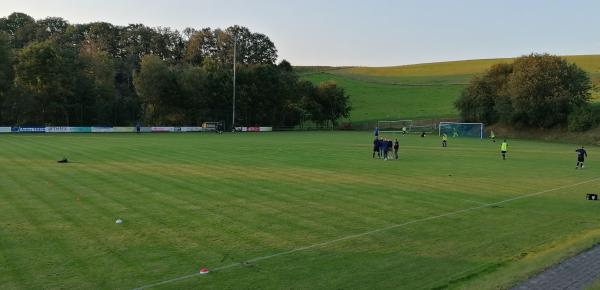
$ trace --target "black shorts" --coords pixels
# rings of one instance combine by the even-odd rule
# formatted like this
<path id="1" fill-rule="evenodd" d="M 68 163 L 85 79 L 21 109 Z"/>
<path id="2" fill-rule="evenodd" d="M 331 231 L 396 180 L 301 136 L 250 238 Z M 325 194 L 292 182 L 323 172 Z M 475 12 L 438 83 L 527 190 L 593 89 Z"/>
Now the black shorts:
<path id="1" fill-rule="evenodd" d="M 502 154 L 506 154 L 508 152 L 506 151 L 501 151 Z"/>
<path id="2" fill-rule="evenodd" d="M 378 152 L 379 151 L 379 147 L 374 147 L 373 150 L 374 152 Z"/>
<path id="3" fill-rule="evenodd" d="M 578 157 L 578 162 L 584 162 L 584 157 Z"/>

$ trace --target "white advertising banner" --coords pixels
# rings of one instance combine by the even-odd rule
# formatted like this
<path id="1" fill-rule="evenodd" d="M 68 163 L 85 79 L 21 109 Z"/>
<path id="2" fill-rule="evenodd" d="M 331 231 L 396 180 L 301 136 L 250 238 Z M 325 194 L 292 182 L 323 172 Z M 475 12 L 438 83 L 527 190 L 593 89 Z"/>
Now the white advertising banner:
<path id="1" fill-rule="evenodd" d="M 11 127 L 0 127 L 0 133 L 10 133 L 12 131 Z"/>
<path id="2" fill-rule="evenodd" d="M 25 133 L 44 133 L 46 132 L 46 128 L 44 127 L 12 127 L 11 130 L 12 132 Z"/>
<path id="3" fill-rule="evenodd" d="M 63 126 L 61 127 L 47 127 L 45 128 L 45 132 L 50 133 L 70 133 L 72 132 L 71 127 L 67 127 Z"/>
<path id="4" fill-rule="evenodd" d="M 136 127 L 113 127 L 113 132 L 118 133 L 131 133 L 136 131 L 135 128 Z"/>
<path id="5" fill-rule="evenodd" d="M 236 131 L 241 132 L 269 132 L 273 131 L 273 127 L 257 127 L 253 126 L 255 127 L 236 127 Z"/>
<path id="6" fill-rule="evenodd" d="M 110 133 L 114 132 L 113 127 L 92 127 L 91 131 L 93 132 L 91 133 Z"/>
<path id="7" fill-rule="evenodd" d="M 151 131 L 154 132 L 174 132 L 175 130 L 175 128 L 173 127 L 151 127 Z"/>
<path id="8" fill-rule="evenodd" d="M 201 127 L 180 127 L 180 132 L 202 132 L 204 129 Z"/>

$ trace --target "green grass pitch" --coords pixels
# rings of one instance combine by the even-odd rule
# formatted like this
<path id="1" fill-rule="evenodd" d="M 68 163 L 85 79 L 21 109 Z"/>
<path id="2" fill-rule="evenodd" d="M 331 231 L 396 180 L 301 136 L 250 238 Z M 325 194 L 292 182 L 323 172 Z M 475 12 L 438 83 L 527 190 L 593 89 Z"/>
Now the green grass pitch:
<path id="1" fill-rule="evenodd" d="M 364 132 L 311 133 L 217 134 L 0 135 L 0 289 L 130 289 L 196 273 L 202 266 L 211 269 L 232 266 L 203 276 L 197 276 L 157 286 L 153 289 L 406 289 L 461 288 L 480 289 L 504 287 L 600 240 L 600 203 L 585 201 L 585 193 L 600 191 L 600 167 L 595 159 L 597 148 L 588 148 L 591 158 L 585 171 L 575 171 L 575 146 L 569 145 L 509 140 L 509 156 L 507 161 L 500 160 L 499 143 L 474 139 L 450 139 L 448 148 L 440 148 L 439 137 L 400 136 L 400 161 L 384 161 L 371 159 L 372 133 Z M 73 163 L 56 164 L 61 157 L 68 157 Z M 494 206 L 483 205 L 514 199 Z M 124 224 L 114 224 L 121 217 Z"/>

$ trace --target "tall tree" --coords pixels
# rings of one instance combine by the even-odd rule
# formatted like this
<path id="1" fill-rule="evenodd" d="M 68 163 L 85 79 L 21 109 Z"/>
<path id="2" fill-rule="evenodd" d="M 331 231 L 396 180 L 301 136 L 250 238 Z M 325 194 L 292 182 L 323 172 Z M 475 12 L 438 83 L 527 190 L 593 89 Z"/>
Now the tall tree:
<path id="1" fill-rule="evenodd" d="M 466 87 L 462 94 L 462 97 L 455 102 L 455 106 L 459 109 L 462 119 L 466 121 L 481 122 L 491 124 L 497 122 L 502 117 L 507 118 L 510 112 L 506 112 L 505 106 L 509 104 L 510 100 L 506 96 L 505 89 L 509 77 L 512 72 L 513 68 L 512 64 L 498 64 L 491 67 L 487 73 L 480 77 L 474 78 L 470 85 Z"/>
<path id="2" fill-rule="evenodd" d="M 0 32 L 0 123 L 5 122 L 7 118 L 5 115 L 8 98 L 12 90 L 12 81 L 14 77 L 12 68 L 13 62 L 13 55 L 12 48 L 10 44 L 9 36 L 4 32 Z"/>
<path id="3" fill-rule="evenodd" d="M 180 67 L 177 73 L 177 84 L 181 95 L 180 102 L 181 110 L 185 116 L 184 124 L 195 125 L 199 125 L 204 121 L 206 121 L 205 117 L 209 115 L 211 108 L 208 106 L 209 102 L 209 96 L 207 88 L 207 72 L 202 67 L 185 65 Z"/>
<path id="4" fill-rule="evenodd" d="M 274 64 L 277 59 L 277 50 L 274 45 L 268 37 L 262 34 L 250 32 L 248 28 L 236 25 L 226 29 L 225 33 L 229 37 L 223 37 L 223 41 L 225 42 L 225 46 L 229 55 L 233 55 L 233 42 L 236 40 L 237 44 L 238 62 L 245 64 Z"/>
<path id="5" fill-rule="evenodd" d="M 147 55 L 142 58 L 141 67 L 139 73 L 135 75 L 134 80 L 135 87 L 143 107 L 144 119 L 147 123 L 154 124 L 160 124 L 177 123 L 177 118 L 178 98 L 179 94 L 176 80 L 176 76 L 166 63 L 159 56 L 153 55 Z"/>
<path id="6" fill-rule="evenodd" d="M 43 19 L 36 22 L 36 41 L 53 40 L 57 42 L 61 41 L 70 26 L 68 22 L 61 18 L 57 17 L 50 17 Z"/>
<path id="7" fill-rule="evenodd" d="M 520 126 L 532 126 L 542 128 L 548 128 L 558 125 L 565 125 L 571 113 L 585 111 L 590 98 L 591 81 L 585 72 L 574 64 L 569 63 L 561 57 L 544 54 L 533 54 L 518 58 L 511 64 L 493 66 L 484 76 L 474 78 L 461 97 L 455 104 L 465 120 L 492 123 L 499 121 L 509 124 Z"/>
<path id="8" fill-rule="evenodd" d="M 87 96 L 92 99 L 87 100 L 83 95 L 80 99 L 80 112 L 83 116 L 84 108 L 88 108 L 85 111 L 88 118 L 79 118 L 86 121 L 90 124 L 92 123 L 108 125 L 118 123 L 120 117 L 114 113 L 118 110 L 119 104 L 116 92 L 115 81 L 115 67 L 113 59 L 108 52 L 101 49 L 92 42 L 87 42 L 81 49 L 79 53 L 80 66 L 82 69 L 82 78 L 89 79 Z"/>
<path id="9" fill-rule="evenodd" d="M 533 126 L 544 128 L 552 127 L 558 124 L 565 124 L 569 114 L 573 109 L 587 104 L 591 96 L 590 94 L 591 84 L 586 72 L 579 68 L 574 64 L 569 64 L 563 57 L 535 54 L 519 58 L 513 63 L 514 69 L 507 83 L 507 94 L 510 98 L 513 110 L 512 115 L 513 123 L 520 125 Z"/>
<path id="10" fill-rule="evenodd" d="M 208 58 L 213 58 L 216 52 L 217 40 L 215 36 L 210 28 L 206 28 L 199 31 L 196 31 L 191 34 L 187 43 L 185 51 L 185 60 L 189 63 L 195 65 L 202 65 L 203 61 Z"/>
<path id="11" fill-rule="evenodd" d="M 111 58 L 116 58 L 120 56 L 121 49 L 120 44 L 120 38 L 121 28 L 105 22 L 96 22 L 77 26 L 78 31 L 76 34 L 80 35 L 79 43 L 82 46 L 90 47 L 98 51 L 102 51 L 108 53 Z"/>
<path id="12" fill-rule="evenodd" d="M 26 14 L 22 13 L 16 13 L 16 12 L 9 15 L 8 17 L 0 19 L 0 29 L 8 34 L 10 38 L 12 44 L 14 48 L 22 48 L 30 42 L 35 40 L 36 28 L 36 23 L 34 19 L 30 16 Z"/>
<path id="13" fill-rule="evenodd" d="M 309 89 L 310 91 L 304 99 L 304 106 L 306 110 L 310 115 L 310 119 L 322 126 L 328 124 L 335 126 L 340 118 L 349 116 L 351 109 L 349 98 L 345 93 L 344 89 L 338 87 L 335 82 L 326 82 L 322 83 L 314 89 Z"/>
<path id="14" fill-rule="evenodd" d="M 15 73 L 17 86 L 25 92 L 32 95 L 37 105 L 29 112 L 31 116 L 30 120 L 39 124 L 45 124 L 49 122 L 55 121 L 57 125 L 68 125 L 70 120 L 68 105 L 68 101 L 72 96 L 72 67 L 69 66 L 70 62 L 65 59 L 65 56 L 57 45 L 49 40 L 41 43 L 33 43 L 22 50 L 19 55 Z"/>
<path id="15" fill-rule="evenodd" d="M 181 35 L 177 30 L 173 30 L 169 28 L 160 27 L 154 29 L 154 33 L 152 36 L 151 44 L 152 43 L 151 49 L 151 53 L 160 56 L 164 60 L 168 61 L 172 64 L 178 63 L 183 57 L 184 53 L 184 44 L 183 39 Z"/>
<path id="16" fill-rule="evenodd" d="M 266 35 L 257 33 L 252 33 L 248 28 L 239 26 L 233 26 L 223 30 L 220 29 L 212 30 L 208 28 L 198 31 L 187 30 L 191 33 L 186 47 L 185 58 L 187 62 L 197 65 L 201 64 L 206 59 L 211 59 L 222 65 L 224 64 L 229 65 L 233 63 L 234 48 L 236 48 L 236 61 L 241 64 L 274 64 L 277 59 L 277 50 L 272 42 Z"/>
<path id="17" fill-rule="evenodd" d="M 0 97 L 7 92 L 11 86 L 12 79 L 13 79 L 12 69 L 13 61 L 13 52 L 10 43 L 9 37 L 5 32 L 0 32 Z"/>

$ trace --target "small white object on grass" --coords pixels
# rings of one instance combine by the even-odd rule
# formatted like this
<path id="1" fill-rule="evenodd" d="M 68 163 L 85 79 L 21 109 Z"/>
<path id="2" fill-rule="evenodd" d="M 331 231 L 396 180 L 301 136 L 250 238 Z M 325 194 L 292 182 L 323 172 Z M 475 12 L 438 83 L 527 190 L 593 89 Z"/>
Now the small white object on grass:
<path id="1" fill-rule="evenodd" d="M 123 220 L 122 219 L 118 219 L 114 222 L 117 224 L 122 224 L 123 222 Z"/>

